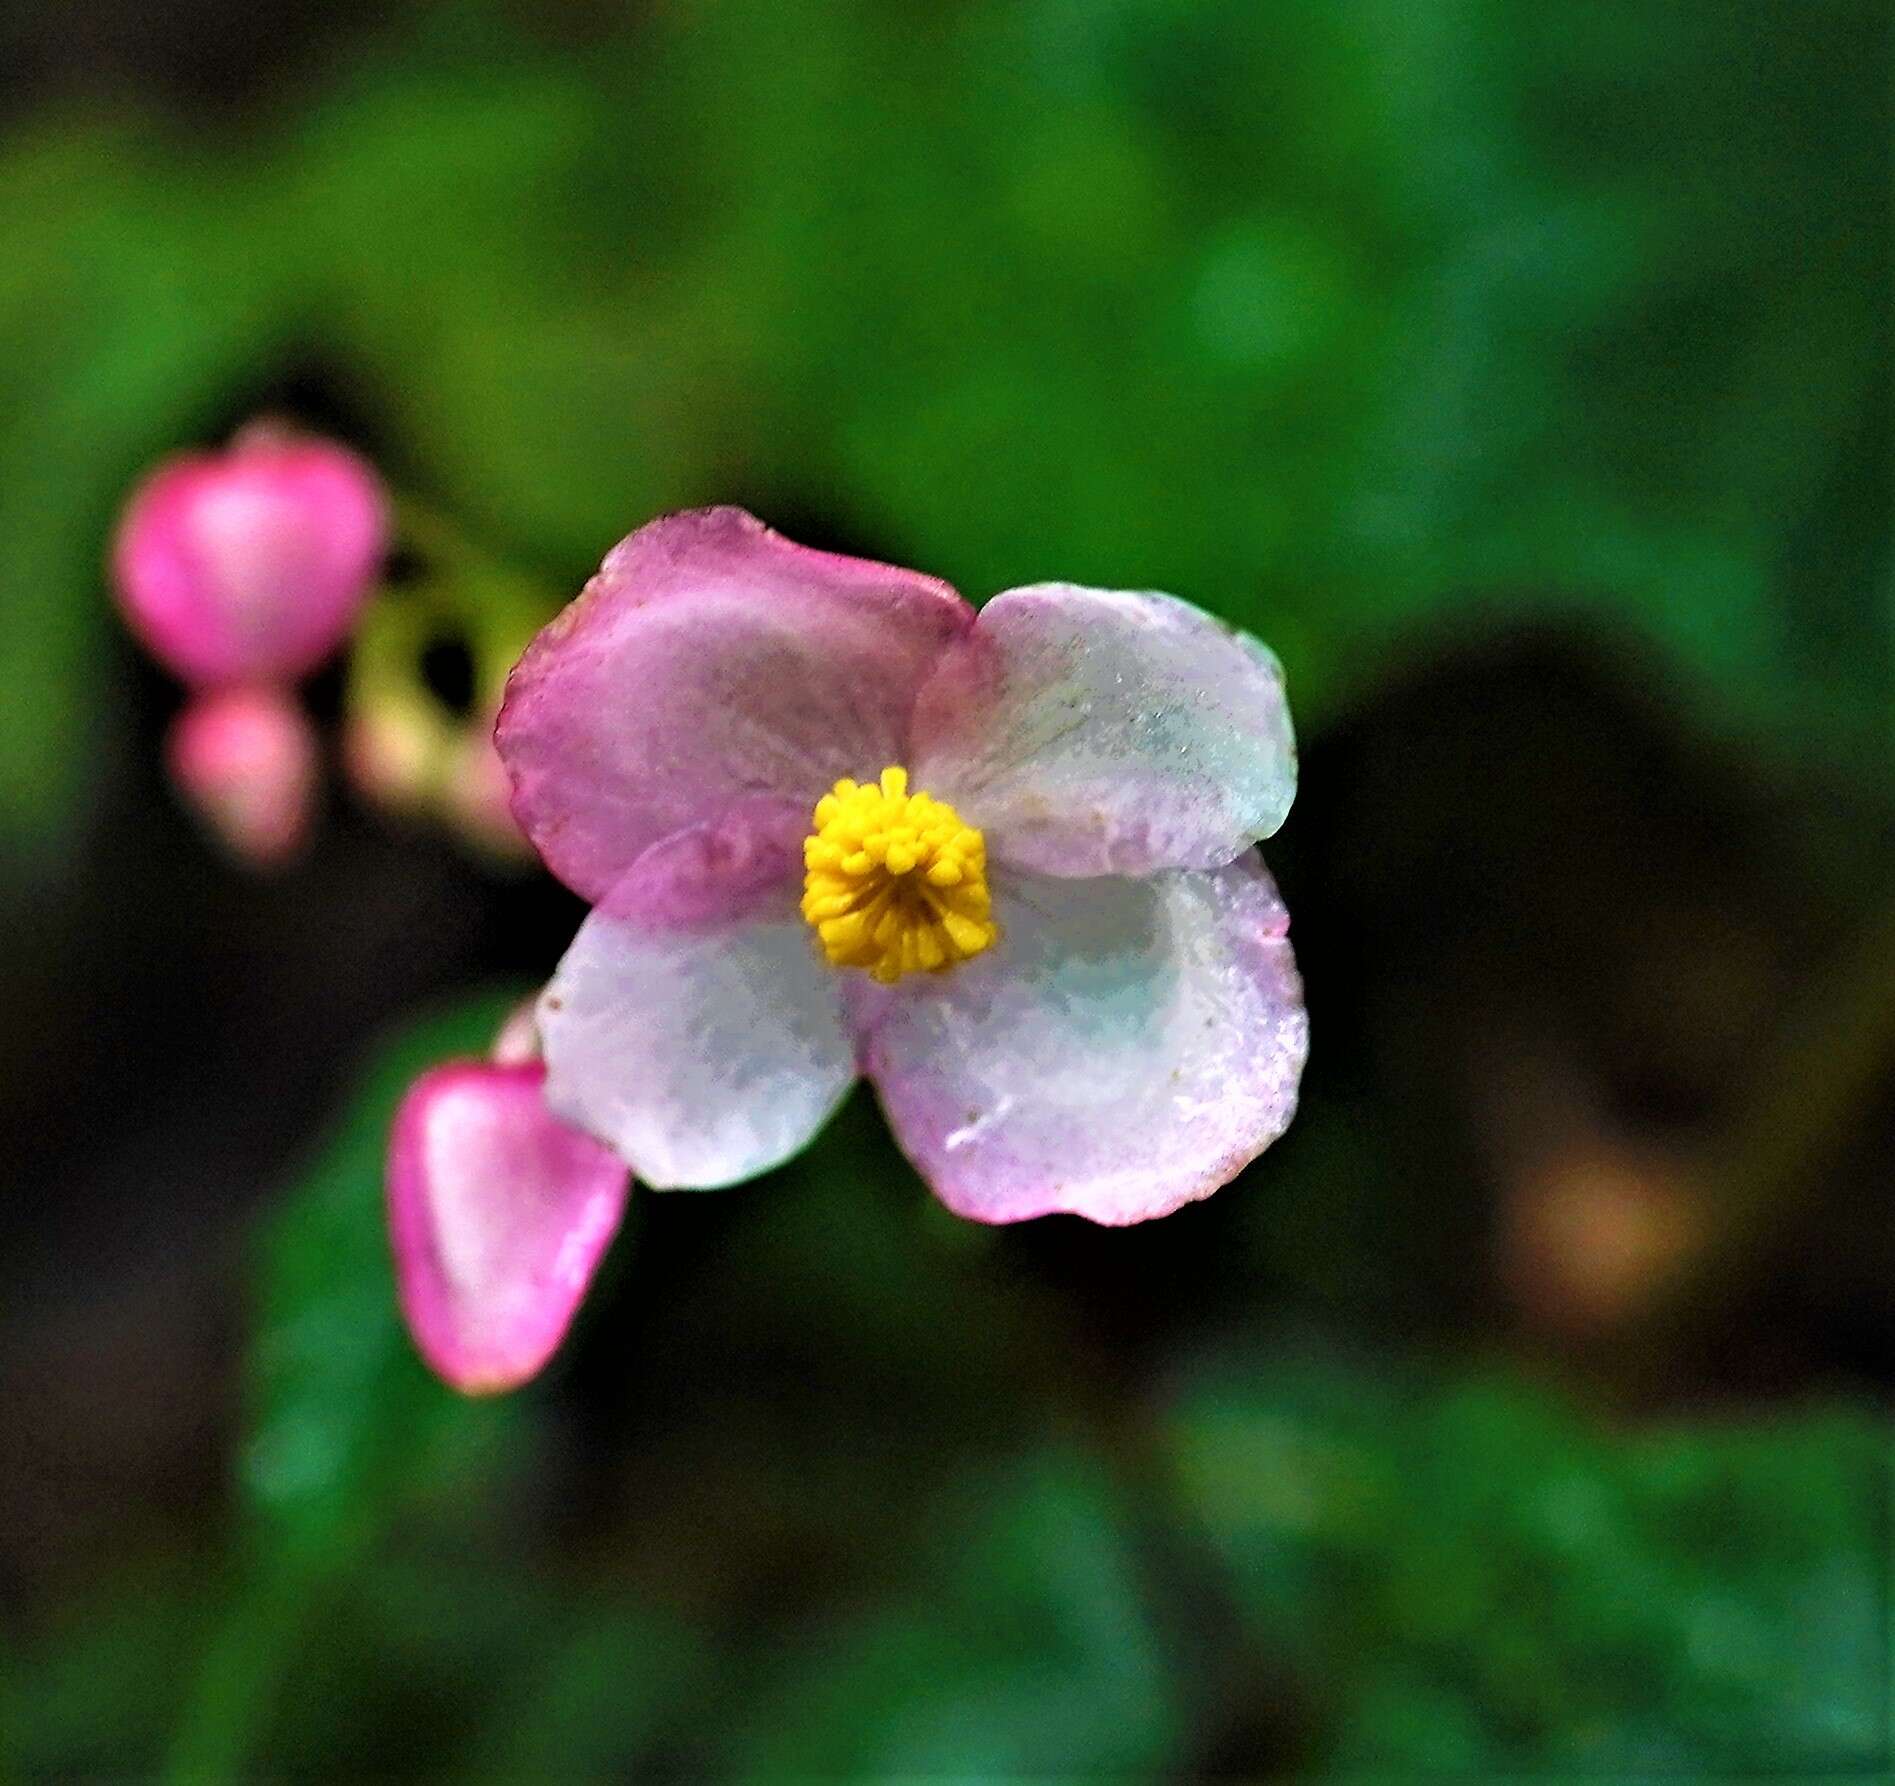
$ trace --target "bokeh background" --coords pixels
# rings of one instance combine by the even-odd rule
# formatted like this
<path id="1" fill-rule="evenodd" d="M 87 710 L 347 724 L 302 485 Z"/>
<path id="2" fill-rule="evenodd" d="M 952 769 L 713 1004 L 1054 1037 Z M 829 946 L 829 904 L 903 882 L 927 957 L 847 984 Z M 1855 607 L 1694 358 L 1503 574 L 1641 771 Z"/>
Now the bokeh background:
<path id="1" fill-rule="evenodd" d="M 1885 1777 L 1890 1764 L 1891 1145 L 1895 1145 L 1895 593 L 1890 563 L 1891 9 L 1875 0 L 860 1 L 853 4 L 75 4 L 0 9 L 0 1643 L 0 1761 L 25 1777 L 1062 1776 Z M 1285 660 L 1305 753 L 1300 803 L 1267 854 L 1288 896 L 1315 1029 L 1303 1111 L 1288 1137 L 1219 1197 L 1145 1229 L 967 1228 L 936 1210 L 861 1097 L 794 1166 L 722 1195 L 641 1195 L 568 1347 L 543 1380 L 501 1404 L 454 1399 L 415 1362 L 394 1313 L 378 1198 L 387 1113 L 418 1065 L 479 1047 L 511 1000 L 550 971 L 580 912 L 553 884 L 336 794 L 307 861 L 275 879 L 226 866 L 174 804 L 159 753 L 179 693 L 116 628 L 100 568 L 118 502 L 145 466 L 268 408 L 341 435 L 555 602 L 630 528 L 669 506 L 736 500 L 803 541 L 918 565 L 976 595 L 1044 577 L 1177 591 L 1259 632 Z M 463 702 L 447 639 L 415 673 Z"/>

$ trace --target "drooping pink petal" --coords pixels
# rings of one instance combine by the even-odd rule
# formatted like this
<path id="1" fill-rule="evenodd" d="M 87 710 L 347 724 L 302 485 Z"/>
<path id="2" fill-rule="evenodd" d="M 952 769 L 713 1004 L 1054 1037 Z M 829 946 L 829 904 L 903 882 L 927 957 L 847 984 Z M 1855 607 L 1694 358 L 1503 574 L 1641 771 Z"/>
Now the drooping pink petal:
<path id="1" fill-rule="evenodd" d="M 470 1394 L 515 1387 L 537 1373 L 558 1346 L 622 1217 L 631 1182 L 627 1169 L 607 1148 L 552 1116 L 543 1098 L 544 1067 L 456 1061 L 422 1074 L 403 1098 L 390 1137 L 386 1190 L 401 1307 L 422 1356 L 448 1384 Z"/>
<path id="2" fill-rule="evenodd" d="M 292 680 L 313 668 L 348 636 L 386 548 L 386 504 L 379 480 L 360 457 L 329 441 L 251 429 L 222 453 L 177 457 L 157 469 L 136 491 L 120 525 L 114 551 L 115 586 L 128 624 L 158 659 L 185 681 L 203 684 Z"/>
<path id="3" fill-rule="evenodd" d="M 315 731 L 293 692 L 272 687 L 233 687 L 206 690 L 193 695 L 174 721 L 166 740 L 166 762 L 173 784 L 222 845 L 243 864 L 260 869 L 276 868 L 294 857 L 307 839 L 319 789 L 320 765 Z"/>
<path id="4" fill-rule="evenodd" d="M 780 795 L 805 811 L 839 776 L 872 776 L 901 758 L 916 691 L 944 646 L 972 625 L 973 611 L 947 585 L 918 573 L 799 547 L 734 507 L 680 513 L 652 522 L 615 547 L 579 599 L 539 634 L 512 674 L 496 737 L 514 785 L 513 812 L 551 869 L 588 900 L 602 900 L 648 846 L 678 830 L 716 819 L 741 797 Z"/>
<path id="5" fill-rule="evenodd" d="M 1221 866 L 1279 826 L 1294 796 L 1297 761 L 1280 667 L 1265 646 L 1174 596 L 1043 584 L 1002 593 L 982 608 L 976 628 L 947 652 L 917 701 L 910 764 L 915 781 L 982 828 L 993 856 L 1047 875 L 1086 876 Z"/>
<path id="6" fill-rule="evenodd" d="M 800 1151 L 821 1127 L 857 1076 L 852 1033 L 843 1016 L 838 975 L 821 963 L 796 905 L 804 811 L 763 804 L 653 845 L 583 924 L 540 1004 L 540 1031 L 549 1067 L 548 1098 L 563 1116 L 609 1143 L 655 1188 L 713 1188 L 755 1176 Z"/>
<path id="7" fill-rule="evenodd" d="M 1063 1210 L 1116 1226 L 1164 1215 L 1221 1187 L 1283 1131 L 1293 1114 L 1307 1045 L 1307 1023 L 1283 905 L 1253 851 L 1221 869 L 1081 880 L 1015 875 L 995 886 L 1003 940 L 985 955 L 937 979 L 917 976 L 888 991 L 856 989 L 857 1009 L 868 1026 L 863 1060 L 902 1148 L 948 1207 L 976 1221 L 1009 1222 Z"/>

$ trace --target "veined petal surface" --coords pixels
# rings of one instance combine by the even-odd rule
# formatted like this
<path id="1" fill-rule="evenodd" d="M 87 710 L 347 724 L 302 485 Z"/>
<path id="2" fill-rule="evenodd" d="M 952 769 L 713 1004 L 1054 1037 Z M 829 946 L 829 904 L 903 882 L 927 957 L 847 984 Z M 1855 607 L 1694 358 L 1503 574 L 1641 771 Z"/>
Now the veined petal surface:
<path id="1" fill-rule="evenodd" d="M 1174 596 L 1044 584 L 1004 592 L 982 608 L 976 627 L 947 652 L 916 703 L 911 766 L 914 779 L 982 829 L 994 857 L 1043 874 L 1082 877 L 1222 866 L 1280 825 L 1294 797 L 1297 761 L 1280 666 L 1264 645 Z"/>
<path id="2" fill-rule="evenodd" d="M 556 1111 L 609 1144 L 654 1188 L 716 1188 L 751 1178 L 799 1152 L 821 1127 L 856 1078 L 855 1045 L 843 1012 L 839 975 L 821 962 L 795 901 L 801 866 L 793 842 L 807 818 L 765 807 L 654 844 L 584 922 L 539 1005 L 539 1026 L 549 1070 L 548 1095 Z"/>
<path id="3" fill-rule="evenodd" d="M 651 523 L 616 546 L 580 597 L 540 633 L 513 672 L 495 738 L 513 782 L 513 813 L 553 872 L 590 901 L 602 900 L 649 846 L 674 832 L 716 819 L 745 798 L 783 797 L 806 812 L 839 776 L 871 776 L 901 760 L 917 691 L 944 647 L 972 625 L 974 611 L 947 585 L 919 573 L 797 546 L 738 508 L 715 508 L 672 515 Z"/>
<path id="4" fill-rule="evenodd" d="M 1253 851 L 1221 869 L 1081 880 L 1018 876 L 995 890 L 1003 937 L 987 954 L 947 975 L 856 991 L 856 1010 L 867 1031 L 864 1060 L 898 1140 L 937 1194 L 956 1213 L 981 1222 L 1007 1222 L 1063 1211 L 1115 1226 L 1161 1216 L 1216 1190 L 1273 1141 L 1291 1121 L 1307 1047 L 1307 1023 L 1283 905 Z"/>

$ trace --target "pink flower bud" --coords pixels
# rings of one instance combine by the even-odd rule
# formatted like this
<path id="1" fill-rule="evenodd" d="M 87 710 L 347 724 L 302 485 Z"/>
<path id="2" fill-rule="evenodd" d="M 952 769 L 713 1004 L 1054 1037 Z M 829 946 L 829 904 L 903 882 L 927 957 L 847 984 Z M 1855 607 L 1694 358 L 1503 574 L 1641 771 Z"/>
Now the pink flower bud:
<path id="1" fill-rule="evenodd" d="M 319 782 L 318 747 L 309 721 L 291 694 L 267 687 L 236 687 L 206 691 L 194 696 L 175 721 L 167 741 L 167 762 L 175 787 L 235 858 L 255 867 L 272 867 L 292 857 L 307 836 Z"/>
<path id="2" fill-rule="evenodd" d="M 488 1059 L 493 1065 L 504 1066 L 528 1065 L 539 1062 L 542 1056 L 537 1019 L 538 993 L 520 1001 L 508 1015 L 489 1047 Z"/>
<path id="3" fill-rule="evenodd" d="M 629 1171 L 607 1148 L 554 1117 L 543 1101 L 544 1067 L 456 1061 L 426 1071 L 408 1090 L 397 1112 L 389 1144 L 385 1186 L 400 1305 L 420 1353 L 443 1381 L 466 1393 L 489 1393 L 511 1388 L 533 1376 L 557 1348 L 622 1217 L 630 1187 Z"/>
<path id="4" fill-rule="evenodd" d="M 157 658 L 182 679 L 196 684 L 291 680 L 309 671 L 346 639 L 375 576 L 387 541 L 386 503 L 379 481 L 360 457 L 331 442 L 255 427 L 241 433 L 224 453 L 179 456 L 158 467 L 136 490 L 119 525 L 113 565 L 119 602 L 129 625 Z"/>

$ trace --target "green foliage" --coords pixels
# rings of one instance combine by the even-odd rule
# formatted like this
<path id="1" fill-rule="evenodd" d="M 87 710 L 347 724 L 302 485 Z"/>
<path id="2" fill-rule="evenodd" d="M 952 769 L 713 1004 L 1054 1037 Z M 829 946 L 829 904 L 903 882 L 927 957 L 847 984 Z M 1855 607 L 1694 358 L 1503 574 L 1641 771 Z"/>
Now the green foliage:
<path id="1" fill-rule="evenodd" d="M 449 1478 L 492 1444 L 506 1423 L 505 1405 L 470 1402 L 444 1391 L 418 1360 L 395 1305 L 382 1204 L 382 1172 L 391 1120 L 398 1098 L 421 1069 L 450 1057 L 482 1053 L 519 992 L 480 997 L 411 1028 L 376 1057 L 327 1151 L 273 1217 L 261 1239 L 253 1342 L 252 1425 L 241 1468 L 244 1493 L 265 1545 L 326 1553 L 370 1541 L 397 1498 Z"/>
<path id="2" fill-rule="evenodd" d="M 298 355 L 322 358 L 398 473 L 571 587 L 617 536 L 662 506 L 735 497 L 944 572 L 977 594 L 1045 575 L 1178 589 L 1275 643 L 1308 718 L 1327 710 L 1416 621 L 1483 589 L 1549 591 L 1647 631 L 1745 709 L 1832 728 L 1880 727 L 1887 704 L 1888 16 L 1868 0 L 1542 9 L 1506 0 L 1326 7 L 1033 4 L 667 10 L 577 57 L 472 7 L 451 7 L 241 149 L 191 158 L 177 144 L 66 120 L 0 151 L 0 215 L 29 249 L 0 274 L 0 314 L 18 351 L 0 378 L 0 487 L 10 544 L 2 643 L 42 671 L 0 719 L 0 823 L 42 821 L 82 784 L 72 741 L 98 697 L 99 557 L 114 498 L 141 462 L 193 436 Z"/>
<path id="3" fill-rule="evenodd" d="M 519 1534 L 493 1525 L 519 1457 L 527 1404 L 471 1401 L 445 1390 L 421 1365 L 397 1313 L 381 1207 L 383 1154 L 394 1103 L 417 1072 L 443 1058 L 482 1051 L 516 995 L 491 994 L 419 1022 L 377 1053 L 334 1137 L 259 1235 L 252 1378 L 234 1554 L 213 1568 L 182 1566 L 131 1581 L 87 1607 L 8 1677 L 0 1714 L 11 1758 L 33 1772 L 78 1767 L 103 1774 L 145 1773 L 168 1748 L 170 1777 L 192 1782 L 304 1771 L 345 1778 L 376 1771 L 394 1731 L 409 1750 L 468 1778 L 617 1777 L 637 1770 L 701 1685 L 709 1660 L 701 1635 L 663 1607 L 538 1574 L 522 1562 Z M 416 1715 L 418 1705 L 444 1708 L 438 1724 Z"/>
<path id="4" fill-rule="evenodd" d="M 997 1477 L 970 1475 L 939 1498 L 931 1540 L 884 1603 L 787 1645 L 757 1693 L 747 1696 L 730 1776 L 762 1782 L 796 1778 L 974 1778 L 1091 1777 L 1158 1773 L 1177 1752 L 1181 1722 L 1165 1652 L 1146 1606 L 1122 1508 L 1095 1462 L 1050 1451 Z"/>
<path id="5" fill-rule="evenodd" d="M 525 1779 L 560 1777 L 626 1778 L 667 1738 L 689 1730 L 718 1658 L 708 1652 L 701 1635 L 672 1617 L 650 1608 L 594 1604 L 581 1599 L 565 1611 L 561 1627 L 544 1630 L 523 1657 L 517 1680 L 505 1684 L 487 1727 L 466 1758 L 467 1775 Z M 439 1608 L 435 1582 L 424 1583 L 429 1605 Z M 485 1686 L 484 1674 L 477 1672 L 469 1685 L 477 1693 Z M 506 1632 L 505 1642 L 520 1644 L 519 1629 Z"/>
<path id="6" fill-rule="evenodd" d="M 451 1056 L 483 1052 L 515 995 L 488 995 L 417 1025 L 380 1053 L 333 1139 L 301 1185 L 271 1218 L 259 1242 L 248 1436 L 239 1465 L 243 1521 L 236 1581 L 221 1630 L 209 1648 L 172 1760 L 178 1777 L 222 1776 L 240 1768 L 313 1614 L 375 1551 L 402 1509 L 492 1483 L 513 1418 L 509 1406 L 466 1401 L 436 1383 L 416 1356 L 395 1303 L 382 1203 L 383 1164 L 392 1115 L 401 1094 L 420 1069 Z"/>
<path id="7" fill-rule="evenodd" d="M 177 1723 L 180 1681 L 188 1678 L 216 1628 L 219 1610 L 214 1577 L 202 1558 L 186 1556 L 128 1572 L 108 1589 L 64 1608 L 56 1625 L 18 1653 L 5 1653 L 0 1671 L 0 1779 L 122 1776 L 133 1766 L 148 1770 Z"/>
<path id="8" fill-rule="evenodd" d="M 1 145 L 0 661 L 17 668 L 0 709 L 0 853 L 68 836 L 113 709 L 101 564 L 118 498 L 146 463 L 230 425 L 290 373 L 314 378 L 395 478 L 529 574 L 571 590 L 613 540 L 663 506 L 738 499 L 796 533 L 938 570 L 976 595 L 1044 576 L 1174 589 L 1257 631 L 1284 657 L 1304 729 L 1317 731 L 1377 669 L 1478 598 L 1503 611 L 1556 599 L 1657 639 L 1731 715 L 1884 744 L 1889 695 L 1887 9 L 1873 0 L 1367 4 L 1058 0 L 792 8 L 743 0 L 556 30 L 521 8 L 434 6 L 226 134 L 80 115 L 31 120 Z M 135 1770 L 169 1725 L 180 1779 L 290 1766 L 364 1773 L 419 1703 L 478 1709 L 410 1734 L 434 1764 L 465 1775 L 628 1774 L 682 1757 L 746 1772 L 1184 1772 L 1218 1736 L 1179 1685 L 1229 1662 L 1162 1623 L 1124 1503 L 1148 1457 L 1096 1405 L 1143 1417 L 1141 1384 L 1112 1382 L 1032 1276 L 1032 1242 L 937 1225 L 862 1102 L 697 1264 L 613 1262 L 654 1354 L 617 1358 L 638 1527 L 608 1569 L 539 1570 L 503 1521 L 543 1392 L 495 1408 L 450 1397 L 417 1364 L 395 1314 L 379 1198 L 387 1115 L 420 1065 L 483 1045 L 502 1008 L 490 998 L 424 1025 L 383 1055 L 324 1155 L 262 1234 L 234 1551 L 200 1579 L 141 1583 L 49 1645 L 0 1706 L 29 1769 Z M 1302 1683 L 1320 1756 L 1338 1769 L 1836 1770 L 1872 1762 L 1882 1731 L 1886 1453 L 1881 1434 L 1847 1410 L 1616 1435 L 1517 1377 L 1419 1373 L 1262 1343 L 1248 1361 L 1196 1381 L 1151 1443 L 1171 1496 L 1157 1513 L 1235 1603 L 1249 1648 Z M 1248 1239 L 1344 1328 L 1410 1280 L 1400 1236 L 1337 1251 L 1380 1219 L 1373 1124 L 1332 1097 L 1300 1183 L 1277 1179 Z M 778 1604 L 786 1553 L 839 1580 Z M 87 1726 L 88 1683 L 118 1682 Z"/>
<path id="9" fill-rule="evenodd" d="M 463 1528 L 447 1544 L 438 1523 L 424 1549 L 384 1545 L 371 1566 L 354 1572 L 307 1618 L 290 1679 L 251 1771 L 308 1771 L 329 1778 L 358 1778 L 384 1771 L 391 1746 L 451 1778 L 516 1780 L 641 1777 L 655 1744 L 687 1723 L 685 1709 L 702 1696 L 709 1657 L 699 1636 L 674 1615 L 572 1582 L 549 1579 L 508 1556 L 519 1548 L 514 1533 L 484 1542 Z"/>
<path id="10" fill-rule="evenodd" d="M 1889 1444 L 1880 1423 L 1844 1409 L 1810 1408 L 1760 1421 L 1648 1433 L 1614 1432 L 1551 1399 L 1542 1386 L 1502 1373 L 1432 1377 L 1276 1347 L 1206 1374 L 1181 1400 L 1173 1424 L 1181 1496 L 1223 1557 L 1257 1642 L 1287 1653 L 1326 1702 L 1327 1761 L 1342 1770 L 1398 1766 L 1606 1772 L 1844 1772 L 1874 1764 L 1886 1741 L 1884 1521 L 1891 1483 Z"/>
<path id="11" fill-rule="evenodd" d="M 183 169 L 153 143 L 118 130 L 82 133 L 55 125 L 18 139 L 0 153 L 0 218 L 15 249 L 0 272 L 0 328 L 12 347 L 0 372 L 0 521 L 8 546 L 0 579 L 0 661 L 32 670 L 15 676 L 0 710 L 0 856 L 20 846 L 44 845 L 85 786 L 105 677 L 103 569 L 115 508 L 130 481 L 154 456 L 193 441 L 222 402 L 273 353 L 284 300 L 270 267 L 248 252 L 255 194 L 222 173 Z"/>

